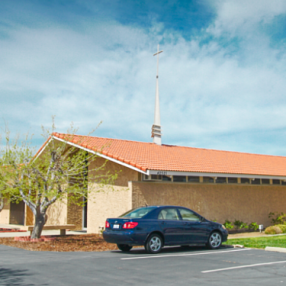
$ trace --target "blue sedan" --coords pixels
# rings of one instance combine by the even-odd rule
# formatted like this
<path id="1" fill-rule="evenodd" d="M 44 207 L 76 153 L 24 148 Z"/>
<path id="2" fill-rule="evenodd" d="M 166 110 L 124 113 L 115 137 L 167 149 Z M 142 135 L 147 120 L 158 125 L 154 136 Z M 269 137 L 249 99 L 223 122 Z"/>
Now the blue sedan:
<path id="1" fill-rule="evenodd" d="M 224 226 L 218 223 L 210 221 L 188 208 L 176 206 L 147 206 L 131 210 L 117 218 L 107 218 L 105 226 L 105 230 L 102 234 L 106 242 L 117 244 L 118 248 L 123 251 L 129 251 L 134 245 L 144 245 L 147 252 L 152 254 L 159 253 L 164 246 L 171 245 L 177 245 L 186 246 L 192 244 L 204 244 L 212 249 L 216 249 L 220 247 L 222 242 L 227 240 L 228 233 Z"/>

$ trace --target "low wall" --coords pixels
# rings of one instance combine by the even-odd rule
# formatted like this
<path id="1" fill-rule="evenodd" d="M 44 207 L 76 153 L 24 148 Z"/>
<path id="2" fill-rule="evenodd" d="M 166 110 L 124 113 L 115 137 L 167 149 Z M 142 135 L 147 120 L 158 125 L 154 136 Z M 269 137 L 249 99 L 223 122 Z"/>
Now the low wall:
<path id="1" fill-rule="evenodd" d="M 267 226 L 271 223 L 267 215 L 271 212 L 286 212 L 286 186 L 262 185 L 220 184 L 167 183 L 161 182 L 132 182 L 132 207 L 136 207 L 147 204 L 150 205 L 178 205 L 187 207 L 194 210 L 208 219 L 217 221 L 222 223 L 226 220 L 234 221 L 235 220 L 240 220 L 247 223 L 254 222 Z"/>

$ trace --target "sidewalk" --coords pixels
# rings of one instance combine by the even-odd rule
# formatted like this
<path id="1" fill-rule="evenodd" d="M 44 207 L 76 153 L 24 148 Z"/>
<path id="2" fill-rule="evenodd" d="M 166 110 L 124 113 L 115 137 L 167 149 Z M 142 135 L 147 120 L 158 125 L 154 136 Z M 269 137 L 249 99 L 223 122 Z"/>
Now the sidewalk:
<path id="1" fill-rule="evenodd" d="M 30 231 L 25 231 L 27 232 L 0 232 L 0 237 L 15 237 L 26 236 L 30 236 Z M 22 225 L 16 225 L 8 224 L 10 225 L 4 224 L 0 224 L 0 230 L 1 228 L 12 229 L 16 229 L 20 230 L 24 228 L 23 227 Z M 60 230 L 43 230 L 42 233 L 42 235 L 49 235 L 47 236 L 54 235 L 60 235 Z M 88 233 L 85 231 L 87 230 L 82 230 L 80 231 L 66 231 L 66 235 L 79 235 Z"/>

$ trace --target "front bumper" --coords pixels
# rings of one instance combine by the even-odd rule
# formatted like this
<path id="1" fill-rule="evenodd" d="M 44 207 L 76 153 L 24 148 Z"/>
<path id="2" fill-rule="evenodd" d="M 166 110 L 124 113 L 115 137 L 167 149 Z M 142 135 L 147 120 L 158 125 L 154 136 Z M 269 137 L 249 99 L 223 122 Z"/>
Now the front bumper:
<path id="1" fill-rule="evenodd" d="M 228 237 L 228 232 L 229 231 L 225 230 L 223 231 L 222 232 L 222 242 L 226 242 Z"/>

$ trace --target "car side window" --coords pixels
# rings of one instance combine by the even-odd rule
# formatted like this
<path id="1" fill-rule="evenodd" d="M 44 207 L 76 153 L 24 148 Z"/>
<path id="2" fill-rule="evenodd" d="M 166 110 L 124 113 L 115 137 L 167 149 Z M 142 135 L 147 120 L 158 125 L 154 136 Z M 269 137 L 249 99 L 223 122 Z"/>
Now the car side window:
<path id="1" fill-rule="evenodd" d="M 169 209 L 165 209 L 161 210 L 158 216 L 158 219 L 171 220 L 179 220 L 179 217 L 176 209 L 174 208 L 167 208 Z"/>
<path id="2" fill-rule="evenodd" d="M 191 211 L 186 209 L 179 209 L 180 214 L 183 220 L 188 221 L 193 221 L 195 222 L 200 221 L 200 217 Z"/>

